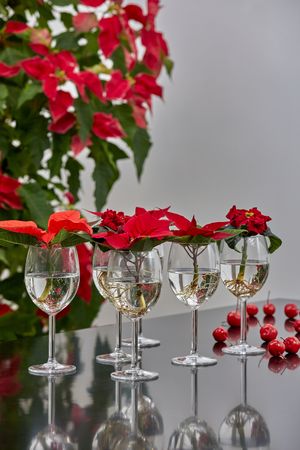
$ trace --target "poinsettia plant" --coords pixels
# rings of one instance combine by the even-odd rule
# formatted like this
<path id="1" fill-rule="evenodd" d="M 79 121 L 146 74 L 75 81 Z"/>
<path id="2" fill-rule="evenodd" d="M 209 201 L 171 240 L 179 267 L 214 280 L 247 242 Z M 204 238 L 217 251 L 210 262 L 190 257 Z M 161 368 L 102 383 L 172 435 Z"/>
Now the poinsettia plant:
<path id="1" fill-rule="evenodd" d="M 248 209 L 237 209 L 235 205 L 233 205 L 226 216 L 229 220 L 229 222 L 225 229 L 230 230 L 240 229 L 239 235 L 234 236 L 226 241 L 231 248 L 235 248 L 242 237 L 248 237 L 258 235 L 264 235 L 269 241 L 269 253 L 272 253 L 280 247 L 282 243 L 281 239 L 273 233 L 267 223 L 272 220 L 269 216 L 265 215 L 256 207 Z"/>
<path id="2" fill-rule="evenodd" d="M 120 175 L 118 164 L 120 160 L 127 158 L 133 159 L 139 179 L 151 145 L 148 128 L 148 115 L 152 108 L 153 97 L 163 97 L 163 91 L 157 79 L 164 68 L 170 75 L 172 67 L 167 44 L 162 33 L 157 29 L 156 20 L 160 7 L 160 0 L 148 0 L 143 8 L 136 2 L 116 0 L 1 0 L 0 5 L 0 221 L 12 220 L 33 221 L 40 230 L 46 231 L 48 219 L 52 212 L 58 209 L 72 208 L 80 198 L 81 186 L 80 176 L 84 168 L 80 160 L 82 152 L 93 161 L 94 196 L 97 210 L 102 208 L 113 185 Z M 26 253 L 25 246 L 10 246 L 5 240 L 10 232 L 2 230 L 0 242 L 0 298 L 15 302 L 16 308 L 15 314 L 9 314 L 8 304 L 0 303 L 0 339 L 10 339 L 18 335 L 29 335 L 42 331 L 25 294 L 22 271 Z M 85 274 L 86 290 L 79 290 L 84 302 L 73 302 L 71 313 L 57 324 L 64 329 L 89 326 L 99 310 L 98 296 L 91 286 L 91 248 L 83 243 L 78 248 L 80 262 Z M 24 234 L 16 233 L 12 239 L 24 239 Z M 54 238 L 68 242 L 66 235 Z M 86 309 L 84 301 L 90 303 Z M 29 238 L 34 241 L 36 235 Z"/>

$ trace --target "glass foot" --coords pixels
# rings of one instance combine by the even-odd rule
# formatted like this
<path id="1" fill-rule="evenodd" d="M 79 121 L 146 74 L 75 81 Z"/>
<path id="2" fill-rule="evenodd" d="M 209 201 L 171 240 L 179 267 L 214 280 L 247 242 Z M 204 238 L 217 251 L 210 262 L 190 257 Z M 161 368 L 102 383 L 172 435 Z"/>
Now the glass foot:
<path id="1" fill-rule="evenodd" d="M 48 362 L 43 364 L 30 366 L 28 369 L 29 373 L 33 375 L 45 376 L 54 375 L 65 375 L 74 374 L 76 371 L 76 366 L 72 365 L 64 365 L 57 362 L 49 363 Z"/>
<path id="2" fill-rule="evenodd" d="M 130 369 L 122 371 L 118 371 L 111 373 L 111 378 L 114 380 L 133 383 L 136 382 L 150 381 L 155 380 L 159 378 L 159 374 L 155 372 L 146 371 L 141 369 Z"/>
<path id="3" fill-rule="evenodd" d="M 260 355 L 264 354 L 266 350 L 260 347 L 250 346 L 252 345 L 246 344 L 237 344 L 239 345 L 235 345 L 228 347 L 226 347 L 222 348 L 222 352 L 229 355 L 240 356 L 245 356 L 245 355 L 249 356 L 253 356 Z"/>
<path id="4" fill-rule="evenodd" d="M 128 354 L 122 351 L 116 352 L 116 351 L 109 354 L 105 354 L 96 356 L 96 361 L 101 364 L 109 364 L 114 365 L 119 364 L 123 364 L 131 362 L 131 355 Z"/>
<path id="5" fill-rule="evenodd" d="M 172 358 L 171 362 L 175 365 L 188 366 L 194 367 L 199 366 L 210 366 L 215 365 L 217 364 L 217 360 L 212 358 L 207 357 L 198 355 L 193 355 L 195 356 L 187 355 L 189 356 L 178 357 Z"/>
<path id="6" fill-rule="evenodd" d="M 160 346 L 160 341 L 158 340 L 147 338 L 143 336 L 139 336 L 138 339 L 138 344 L 139 348 L 148 348 Z M 122 339 L 122 345 L 126 347 L 130 347 L 132 344 L 132 339 L 130 338 L 124 338 L 126 339 Z"/>

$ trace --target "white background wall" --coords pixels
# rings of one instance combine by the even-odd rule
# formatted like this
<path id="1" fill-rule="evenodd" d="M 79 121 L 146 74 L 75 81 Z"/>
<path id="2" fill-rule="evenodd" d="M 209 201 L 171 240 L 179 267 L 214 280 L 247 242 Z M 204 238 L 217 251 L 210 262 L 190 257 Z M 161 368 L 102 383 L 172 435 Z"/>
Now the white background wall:
<path id="1" fill-rule="evenodd" d="M 300 2 L 296 0 L 164 0 L 159 19 L 159 26 L 166 36 L 175 65 L 171 82 L 165 75 L 161 79 L 164 88 L 164 102 L 156 101 L 151 126 L 153 144 L 140 185 L 137 181 L 132 162 L 124 161 L 120 165 L 122 175 L 109 197 L 107 207 L 132 212 L 137 204 L 147 208 L 172 205 L 172 209 L 188 216 L 195 214 L 200 223 L 223 219 L 232 203 L 241 208 L 258 207 L 273 218 L 270 228 L 285 241 L 280 250 L 272 256 L 269 279 L 256 299 L 265 299 L 270 288 L 272 297 L 299 298 L 298 280 L 300 276 L 298 226 L 300 215 L 299 206 L 300 116 Z M 151 316 L 187 311 L 170 292 L 166 282 L 164 290 Z M 214 307 L 236 302 L 221 285 L 208 306 Z M 90 174 L 86 172 L 82 205 L 88 209 L 94 208 L 92 200 Z M 108 323 L 114 321 L 113 308 L 109 305 L 104 305 L 97 323 Z"/>

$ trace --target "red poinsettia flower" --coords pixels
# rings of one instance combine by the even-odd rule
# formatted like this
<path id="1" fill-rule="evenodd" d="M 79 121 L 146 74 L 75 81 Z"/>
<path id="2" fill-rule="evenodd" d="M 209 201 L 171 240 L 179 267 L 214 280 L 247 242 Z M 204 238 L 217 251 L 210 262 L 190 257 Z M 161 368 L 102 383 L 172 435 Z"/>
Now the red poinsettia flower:
<path id="1" fill-rule="evenodd" d="M 9 176 L 0 173 L 0 208 L 7 208 L 7 207 L 15 209 L 22 209 L 22 205 L 21 200 L 18 193 L 17 194 L 17 190 L 22 184 L 17 180 Z"/>
<path id="2" fill-rule="evenodd" d="M 94 13 L 90 12 L 81 12 L 77 14 L 72 18 L 72 19 L 75 30 L 81 33 L 82 32 L 87 32 L 91 30 L 93 28 L 98 26 L 98 22 L 97 17 Z"/>
<path id="3" fill-rule="evenodd" d="M 121 99 L 125 99 L 130 89 L 130 84 L 128 80 L 123 78 L 122 72 L 118 70 L 112 72 L 110 80 L 107 82 L 106 87 L 106 98 L 109 100 Z"/>
<path id="4" fill-rule="evenodd" d="M 60 119 L 64 116 L 65 116 L 69 108 L 73 105 L 74 101 L 74 100 L 70 93 L 61 90 L 57 92 L 56 96 L 55 101 L 51 100 L 49 100 L 49 106 L 50 112 L 54 122 L 58 121 Z"/>
<path id="5" fill-rule="evenodd" d="M 128 20 L 133 20 L 142 24 L 143 25 L 147 24 L 146 23 L 146 17 L 143 12 L 142 8 L 140 6 L 132 4 L 129 4 L 124 7 L 124 10 L 126 14 Z"/>
<path id="6" fill-rule="evenodd" d="M 81 218 L 79 211 L 75 210 L 68 211 L 62 211 L 54 213 L 49 217 L 48 224 L 48 228 L 47 232 L 43 237 L 44 242 L 48 243 L 63 229 L 67 231 L 74 232 L 82 231 L 90 235 L 92 234 L 92 229 L 88 224 L 85 218 Z"/>
<path id="7" fill-rule="evenodd" d="M 216 240 L 221 239 L 228 237 L 228 233 L 224 233 L 218 230 L 227 225 L 228 225 L 228 222 L 217 222 L 206 225 L 202 227 L 198 227 L 195 217 L 193 216 L 192 220 L 189 220 L 183 216 L 178 214 L 166 211 L 166 215 L 177 229 L 173 230 L 174 236 L 191 236 L 191 237 L 200 235 L 206 237 L 216 239 Z"/>
<path id="8" fill-rule="evenodd" d="M 124 214 L 124 212 L 120 211 L 118 212 L 114 210 L 108 209 L 106 211 L 102 212 L 95 212 L 91 213 L 101 218 L 101 220 L 99 224 L 98 225 L 102 227 L 118 232 L 123 226 L 130 218 L 130 216 Z"/>
<path id="9" fill-rule="evenodd" d="M 80 0 L 80 3 L 84 5 L 93 7 L 97 7 L 104 3 L 107 0 Z"/>
<path id="10" fill-rule="evenodd" d="M 119 16 L 113 15 L 114 16 L 102 18 L 99 22 L 100 31 L 98 41 L 99 39 L 99 47 L 102 51 L 105 57 L 110 57 L 113 52 L 120 44 L 120 35 L 122 31 L 122 25 Z"/>
<path id="11" fill-rule="evenodd" d="M 74 126 L 76 122 L 76 118 L 74 114 L 69 112 L 68 112 L 64 114 L 64 115 L 54 122 L 53 122 L 48 126 L 48 130 L 59 134 L 64 134 L 68 131 Z"/>
<path id="12" fill-rule="evenodd" d="M 10 20 L 10 21 L 7 22 L 5 27 L 4 30 L 5 33 L 14 34 L 22 33 L 30 28 L 29 27 L 26 23 L 23 22 Z"/>
<path id="13" fill-rule="evenodd" d="M 119 121 L 110 114 L 102 113 L 99 112 L 94 114 L 93 119 L 93 123 L 92 130 L 95 135 L 102 139 L 105 139 L 110 137 L 121 138 L 126 136 L 124 131 Z"/>
<path id="14" fill-rule="evenodd" d="M 230 225 L 236 228 L 244 228 L 252 234 L 262 234 L 268 229 L 267 222 L 271 220 L 271 217 L 263 215 L 256 207 L 252 208 L 248 210 L 244 209 L 237 209 L 235 204 L 230 210 L 226 216 L 230 221 Z"/>

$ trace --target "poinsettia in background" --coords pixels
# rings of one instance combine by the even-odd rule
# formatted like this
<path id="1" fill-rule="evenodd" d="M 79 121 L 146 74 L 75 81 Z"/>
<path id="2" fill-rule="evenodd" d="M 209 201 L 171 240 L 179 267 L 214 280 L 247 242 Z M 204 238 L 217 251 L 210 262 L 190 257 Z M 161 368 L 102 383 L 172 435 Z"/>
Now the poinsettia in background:
<path id="1" fill-rule="evenodd" d="M 95 184 L 94 194 L 97 210 L 101 210 L 113 185 L 120 175 L 118 161 L 128 157 L 133 160 L 139 179 L 151 145 L 148 129 L 147 116 L 151 111 L 153 96 L 162 97 L 163 93 L 158 78 L 163 67 L 170 75 L 172 68 L 168 47 L 163 35 L 156 27 L 156 18 L 160 8 L 159 0 L 147 0 L 143 9 L 139 4 L 116 0 L 2 0 L 0 4 L 0 220 L 33 220 L 42 230 L 46 228 L 49 215 L 56 209 L 71 207 L 79 200 L 81 184 L 80 175 L 84 168 L 77 157 L 83 150 L 94 163 L 93 177 Z M 14 304 L 14 308 L 6 308 L 0 319 L 0 339 L 10 339 L 18 335 L 30 335 L 40 332 L 43 324 L 33 311 L 32 305 L 25 293 L 22 273 L 26 251 L 25 247 L 0 247 L 0 296 Z M 100 303 L 91 283 L 90 272 L 79 294 L 84 302 L 73 301 L 70 313 L 58 322 L 58 329 L 89 326 L 99 309 Z M 88 267 L 87 261 L 93 250 L 84 244 L 79 252 L 82 267 Z"/>

